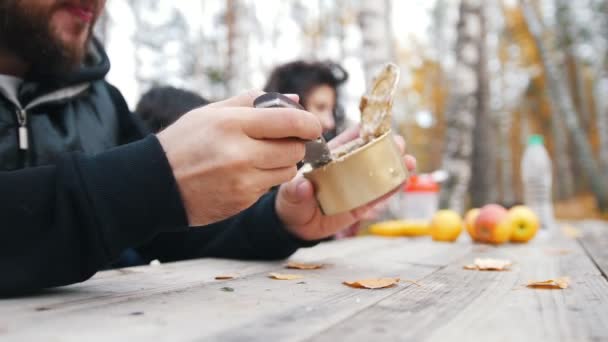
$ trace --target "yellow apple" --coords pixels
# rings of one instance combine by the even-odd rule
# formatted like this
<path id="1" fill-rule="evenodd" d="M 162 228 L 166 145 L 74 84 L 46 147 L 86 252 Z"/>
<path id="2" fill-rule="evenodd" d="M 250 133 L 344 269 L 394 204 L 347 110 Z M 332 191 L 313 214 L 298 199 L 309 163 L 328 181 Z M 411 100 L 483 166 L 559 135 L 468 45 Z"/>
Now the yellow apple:
<path id="1" fill-rule="evenodd" d="M 433 217 L 431 221 L 430 228 L 432 238 L 436 241 L 447 241 L 451 242 L 456 240 L 460 234 L 463 228 L 463 221 L 459 214 L 451 210 L 439 210 Z"/>
<path id="2" fill-rule="evenodd" d="M 509 215 L 509 222 L 512 228 L 510 240 L 514 242 L 526 242 L 532 239 L 536 234 L 539 228 L 540 224 L 538 217 L 532 210 L 524 206 L 515 206 L 509 210 L 508 217 Z"/>
<path id="3" fill-rule="evenodd" d="M 475 232 L 475 219 L 476 221 L 478 214 L 479 216 L 480 209 L 478 208 L 473 208 L 475 209 L 470 209 L 466 214 L 464 219 L 464 223 L 467 231 L 472 239 L 476 241 Z"/>

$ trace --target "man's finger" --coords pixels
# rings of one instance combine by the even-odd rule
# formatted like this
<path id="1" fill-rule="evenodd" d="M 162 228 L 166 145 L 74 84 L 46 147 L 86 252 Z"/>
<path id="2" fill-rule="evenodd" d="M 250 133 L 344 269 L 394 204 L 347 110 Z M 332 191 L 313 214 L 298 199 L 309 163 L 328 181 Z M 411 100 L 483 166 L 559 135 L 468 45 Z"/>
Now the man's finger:
<path id="1" fill-rule="evenodd" d="M 328 142 L 328 147 L 331 149 L 335 148 L 344 144 L 359 137 L 359 125 L 355 125 L 355 126 L 349 128 Z"/>
<path id="2" fill-rule="evenodd" d="M 291 181 L 296 176 L 297 172 L 297 166 L 293 164 L 293 166 L 268 170 L 259 170 L 259 172 L 256 176 L 256 181 L 260 186 L 260 188 L 269 189 L 275 186 Z"/>
<path id="3" fill-rule="evenodd" d="M 322 128 L 318 118 L 311 113 L 301 110 L 289 108 L 269 108 L 265 109 L 255 109 L 251 115 L 244 115 L 242 118 L 242 130 L 250 137 L 256 139 L 300 138 L 306 140 L 313 140 L 320 136 L 322 132 Z"/>
<path id="4" fill-rule="evenodd" d="M 400 151 L 401 155 L 402 155 L 405 153 L 406 149 L 406 143 L 404 138 L 400 135 L 393 135 L 393 139 L 395 143 Z"/>
<path id="5" fill-rule="evenodd" d="M 264 94 L 264 92 L 260 90 L 251 90 L 233 97 L 229 98 L 225 100 L 209 104 L 205 107 L 214 107 L 218 108 L 225 107 L 253 107 L 254 100 L 258 97 Z"/>
<path id="6" fill-rule="evenodd" d="M 266 139 L 264 140 L 256 140 L 252 153 L 255 153 L 255 162 L 254 166 L 259 169 L 266 170 L 294 166 L 304 158 L 305 150 L 305 144 L 304 140 L 296 139 Z"/>
<path id="7" fill-rule="evenodd" d="M 417 166 L 417 162 L 416 160 L 413 156 L 409 155 L 405 155 L 404 157 L 404 161 L 407 169 L 411 172 L 415 170 Z"/>
<path id="8" fill-rule="evenodd" d="M 299 103 L 300 99 L 299 95 L 297 94 L 282 94 L 284 95 L 291 99 L 292 100 L 297 103 Z"/>

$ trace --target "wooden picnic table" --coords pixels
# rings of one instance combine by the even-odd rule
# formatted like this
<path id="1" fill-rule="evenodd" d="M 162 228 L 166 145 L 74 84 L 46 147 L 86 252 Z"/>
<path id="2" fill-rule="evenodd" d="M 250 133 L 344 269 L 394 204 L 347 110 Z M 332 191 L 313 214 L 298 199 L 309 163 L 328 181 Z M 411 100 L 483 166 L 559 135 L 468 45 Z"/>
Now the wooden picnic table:
<path id="1" fill-rule="evenodd" d="M 427 238 L 398 238 L 362 237 L 325 243 L 298 252 L 290 259 L 303 262 L 322 262 L 327 266 L 316 270 L 285 270 L 283 262 L 250 262 L 215 259 L 203 259 L 101 272 L 85 283 L 45 291 L 37 295 L 0 300 L 0 341 L 198 341 L 202 340 L 225 341 L 567 341 L 608 340 L 608 225 L 595 220 L 570 224 L 583 233 L 582 237 L 565 236 L 560 232 L 551 236 L 541 235 L 529 244 L 494 246 L 473 244 L 463 235 L 457 243 L 437 243 Z M 403 281 L 391 288 L 372 290 L 349 288 L 342 281 L 394 275 L 417 283 Z M 511 270 L 499 272 L 464 270 L 463 266 L 478 257 L 506 258 L 514 261 Z M 561 291 L 526 288 L 528 280 L 541 280 L 568 275 L 571 279 L 570 287 Z M 273 280 L 268 277 L 269 271 L 304 275 L 302 280 Z M 239 275 L 234 280 L 214 280 L 215 276 L 226 274 Z"/>

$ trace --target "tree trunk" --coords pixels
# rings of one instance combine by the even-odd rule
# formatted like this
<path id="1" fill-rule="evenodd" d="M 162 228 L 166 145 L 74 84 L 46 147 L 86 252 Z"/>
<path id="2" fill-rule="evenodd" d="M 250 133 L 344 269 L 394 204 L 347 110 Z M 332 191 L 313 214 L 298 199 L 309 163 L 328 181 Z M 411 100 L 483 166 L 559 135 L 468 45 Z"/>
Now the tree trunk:
<path id="1" fill-rule="evenodd" d="M 571 76 L 573 81 L 572 88 L 572 95 L 575 100 L 582 125 L 588 135 L 591 118 L 590 107 L 587 94 L 585 76 L 585 66 L 576 52 L 576 41 L 582 39 L 579 35 L 580 33 L 576 31 L 576 21 L 572 12 L 572 5 L 570 1 L 562 0 L 557 0 L 556 2 L 557 34 L 559 41 L 559 45 L 564 47 L 565 54 L 572 63 L 572 71 Z"/>
<path id="2" fill-rule="evenodd" d="M 390 17 L 388 12 L 387 1 L 365 0 L 361 0 L 358 18 L 358 23 L 361 29 L 362 35 L 362 52 L 363 66 L 366 77 L 366 83 L 369 84 L 372 77 L 381 66 L 392 59 L 391 50 L 392 38 L 389 30 L 387 33 L 387 17 Z"/>
<path id="3" fill-rule="evenodd" d="M 226 81 L 227 96 L 232 96 L 247 90 L 250 86 L 248 75 L 250 74 L 249 65 L 249 35 L 253 29 L 248 25 L 250 24 L 249 17 L 245 14 L 250 13 L 244 0 L 227 0 L 226 6 L 227 44 L 228 42 L 227 52 Z"/>
<path id="4" fill-rule="evenodd" d="M 608 100 L 606 97 L 608 93 L 608 47 L 606 43 L 602 52 L 598 54 L 597 63 L 594 68 L 594 94 L 596 118 L 599 142 L 599 158 L 602 171 L 604 175 L 608 174 Z M 603 0 L 597 20 L 600 26 L 599 33 L 608 38 L 608 0 Z"/>
<path id="5" fill-rule="evenodd" d="M 608 210 L 608 189 L 605 177 L 601 173 L 599 168 L 593 156 L 592 150 L 586 135 L 579 122 L 579 116 L 576 111 L 561 74 L 551 58 L 549 50 L 542 38 L 542 32 L 540 20 L 530 5 L 528 0 L 522 1 L 522 8 L 530 31 L 537 45 L 544 68 L 546 77 L 546 90 L 549 96 L 556 118 L 564 122 L 568 130 L 573 141 L 577 156 L 582 167 L 588 177 L 599 208 L 603 211 Z"/>
<path id="6" fill-rule="evenodd" d="M 608 93 L 608 73 L 604 72 L 604 75 L 599 77 L 599 78 L 596 82 L 594 89 L 595 95 L 596 120 L 599 140 L 599 158 L 603 175 L 608 175 L 608 101 L 606 97 Z"/>
<path id="7" fill-rule="evenodd" d="M 488 54 L 486 42 L 487 30 L 487 25 L 485 9 L 486 2 L 481 0 L 475 10 L 479 25 L 479 34 L 475 43 L 478 56 L 478 60 L 475 66 L 478 88 L 476 94 L 475 126 L 473 136 L 473 144 L 472 177 L 470 186 L 471 204 L 474 207 L 480 207 L 488 203 L 496 202 L 497 198 L 497 154 L 499 143 L 496 138 L 498 135 L 496 128 L 496 123 L 490 114 L 489 99 L 489 76 L 487 68 L 488 62 Z"/>
<path id="8" fill-rule="evenodd" d="M 574 179 L 571 167 L 567 143 L 567 136 L 565 128 L 562 122 L 554 115 L 551 119 L 551 128 L 554 146 L 555 172 L 556 177 L 553 178 L 560 181 L 555 182 L 555 192 L 558 199 L 562 200 L 572 196 L 574 189 Z"/>
<path id="9" fill-rule="evenodd" d="M 501 186 L 502 194 L 501 202 L 507 205 L 511 205 L 515 203 L 513 167 L 513 160 L 509 134 L 511 130 L 512 121 L 510 112 L 504 109 L 499 115 L 500 148 L 500 162 Z"/>
<path id="10" fill-rule="evenodd" d="M 585 76 L 585 65 L 580 61 L 578 57 L 573 56 L 574 64 L 575 82 L 574 86 L 576 90 L 576 96 L 578 99 L 578 107 L 581 117 L 581 123 L 586 133 L 589 134 L 590 130 L 590 125 L 592 121 L 590 106 L 588 99 L 587 88 Z"/>
<path id="11" fill-rule="evenodd" d="M 451 92 L 445 114 L 446 124 L 442 168 L 448 172 L 449 177 L 442 187 L 440 195 L 440 207 L 449 208 L 461 213 L 464 212 L 466 196 L 471 176 L 471 163 L 473 148 L 473 134 L 478 107 L 479 79 L 477 75 L 480 58 L 479 46 L 481 41 L 481 0 L 464 0 L 460 3 L 457 30 L 456 53 L 456 65 L 449 79 Z"/>
<path id="12" fill-rule="evenodd" d="M 235 57 L 237 46 L 237 21 L 236 17 L 237 13 L 237 0 L 226 0 L 226 7 L 225 20 L 227 31 L 227 54 L 226 59 L 227 63 L 226 68 L 226 92 L 228 96 L 232 95 L 234 90 L 234 80 L 237 74 L 236 67 L 236 55 Z"/>

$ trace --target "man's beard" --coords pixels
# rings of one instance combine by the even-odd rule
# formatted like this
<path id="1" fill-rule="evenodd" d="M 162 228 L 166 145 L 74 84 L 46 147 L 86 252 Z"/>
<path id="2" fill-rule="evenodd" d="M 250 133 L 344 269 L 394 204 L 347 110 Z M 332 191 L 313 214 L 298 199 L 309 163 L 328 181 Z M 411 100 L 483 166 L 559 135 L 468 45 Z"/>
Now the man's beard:
<path id="1" fill-rule="evenodd" d="M 7 51 L 14 54 L 28 66 L 27 77 L 36 80 L 46 80 L 58 77 L 76 69 L 83 62 L 87 44 L 80 46 L 72 46 L 63 42 L 53 30 L 50 24 L 52 15 L 58 6 L 39 10 L 32 8 L 25 8 L 19 4 L 19 0 L 0 0 L 0 51 Z M 90 40 L 91 32 L 86 41 Z"/>

